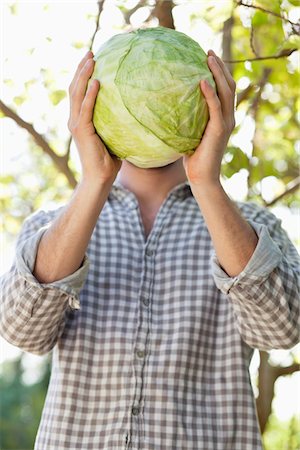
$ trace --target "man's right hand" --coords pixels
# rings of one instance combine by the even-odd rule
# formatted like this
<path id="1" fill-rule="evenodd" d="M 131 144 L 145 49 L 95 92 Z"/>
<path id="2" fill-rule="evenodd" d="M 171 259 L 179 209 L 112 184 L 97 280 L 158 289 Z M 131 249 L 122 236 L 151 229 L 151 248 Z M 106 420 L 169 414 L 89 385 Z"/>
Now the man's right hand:
<path id="1" fill-rule="evenodd" d="M 92 80 L 88 87 L 89 80 L 93 72 L 95 63 L 93 59 L 93 54 L 90 50 L 81 61 L 77 69 L 69 88 L 70 104 L 70 115 L 68 123 L 68 127 L 76 144 L 79 154 L 82 167 L 82 180 L 88 183 L 112 184 L 116 177 L 122 163 L 115 155 L 110 154 L 96 132 L 92 121 L 95 102 L 100 88 L 100 84 L 98 80 Z"/>
<path id="2" fill-rule="evenodd" d="M 106 201 L 113 183 L 121 166 L 122 162 L 108 152 L 95 130 L 92 119 L 95 102 L 100 87 L 98 81 L 91 82 L 87 90 L 88 82 L 93 72 L 94 64 L 92 52 L 88 52 L 79 65 L 69 89 L 70 97 L 70 116 L 68 125 L 78 149 L 82 167 L 82 179 L 76 188 L 70 200 L 43 235 L 38 246 L 33 273 L 34 277 L 41 283 L 49 283 L 63 279 L 76 271 L 82 264 L 86 250 L 99 216 Z"/>

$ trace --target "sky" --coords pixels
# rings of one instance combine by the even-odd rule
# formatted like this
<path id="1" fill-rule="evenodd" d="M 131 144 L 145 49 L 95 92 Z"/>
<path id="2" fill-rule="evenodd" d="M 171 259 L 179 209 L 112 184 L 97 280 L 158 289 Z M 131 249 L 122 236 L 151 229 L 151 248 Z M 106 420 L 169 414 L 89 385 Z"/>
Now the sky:
<path id="1" fill-rule="evenodd" d="M 33 81 L 28 91 L 28 100 L 18 110 L 23 119 L 33 123 L 38 132 L 46 134 L 52 128 L 56 128 L 60 137 L 67 138 L 68 101 L 63 101 L 52 109 L 44 83 L 51 82 L 56 89 L 67 89 L 77 65 L 87 50 L 86 45 L 94 30 L 94 15 L 97 10 L 96 1 L 39 1 L 20 1 L 16 2 L 2 1 L 0 9 L 0 23 L 2 32 L 1 61 L 1 75 L 5 82 L 1 86 L 1 98 L 10 105 L 14 97 L 23 95 L 25 82 Z M 28 169 L 27 183 L 31 185 L 35 179 L 30 173 L 30 165 L 29 150 L 26 141 L 26 132 L 20 129 L 9 119 L 0 119 L 1 149 L 0 169 L 2 174 Z M 176 28 L 197 40 L 206 52 L 210 48 L 220 55 L 221 45 L 220 38 L 202 21 L 190 22 L 189 16 L 208 3 L 201 1 L 188 1 L 174 8 L 174 17 Z M 278 417 L 283 420 L 288 420 L 296 411 L 300 416 L 300 373 L 280 379 L 276 384 L 276 395 L 273 406 Z M 121 30 L 123 23 L 122 15 L 115 5 L 118 0 L 106 0 L 100 24 L 100 30 L 96 35 L 93 49 L 94 53 L 104 41 Z M 271 210 L 282 220 L 283 226 L 294 241 L 299 237 L 300 220 L 298 211 L 292 211 L 285 207 L 277 206 Z M 242 171 L 232 177 L 225 190 L 236 200 L 245 200 L 246 172 Z M 42 357 L 27 354 L 24 363 L 26 369 L 25 380 L 30 383 L 39 376 L 39 369 Z M 14 242 L 5 242 L 2 237 L 1 243 L 0 274 L 8 270 L 13 258 Z M 0 338 L 0 362 L 16 357 L 21 351 Z M 252 122 L 246 122 L 237 137 L 240 147 L 248 141 L 252 131 Z M 266 200 L 272 200 L 278 181 L 270 179 L 265 182 L 264 190 Z M 132 17 L 132 25 L 139 26 L 147 13 L 147 9 L 143 8 Z M 251 373 L 254 380 L 259 362 L 257 351 L 251 365 Z M 288 356 L 288 351 L 272 352 L 274 360 L 281 361 Z M 219 0 L 220 11 L 225 11 L 231 1 Z M 72 158 L 78 164 L 76 149 L 72 145 Z M 127 7 L 134 7 L 136 0 L 128 0 Z M 236 123 L 242 122 L 243 117 L 237 112 Z M 238 80 L 239 89 L 246 80 Z M 243 150 L 247 152 L 246 146 Z"/>

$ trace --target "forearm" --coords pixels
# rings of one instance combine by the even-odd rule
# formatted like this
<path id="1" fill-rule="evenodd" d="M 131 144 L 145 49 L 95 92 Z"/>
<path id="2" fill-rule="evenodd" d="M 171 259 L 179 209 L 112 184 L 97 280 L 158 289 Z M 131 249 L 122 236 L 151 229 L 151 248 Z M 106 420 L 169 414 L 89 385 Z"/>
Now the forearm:
<path id="1" fill-rule="evenodd" d="M 111 184 L 107 184 L 91 185 L 86 182 L 82 182 L 77 187 L 70 201 L 61 214 L 53 223 L 43 236 L 39 244 L 33 274 L 38 281 L 42 283 L 50 283 L 61 279 L 73 273 L 81 266 L 88 244 L 100 213 L 108 196 L 110 190 Z"/>
<path id="2" fill-rule="evenodd" d="M 220 184 L 213 184 L 209 185 L 191 185 L 192 191 L 202 213 L 212 240 L 217 257 L 220 264 L 227 274 L 232 278 L 237 275 L 244 269 L 251 257 L 254 251 L 258 241 L 256 233 L 242 216 L 237 208 L 227 195 Z"/>

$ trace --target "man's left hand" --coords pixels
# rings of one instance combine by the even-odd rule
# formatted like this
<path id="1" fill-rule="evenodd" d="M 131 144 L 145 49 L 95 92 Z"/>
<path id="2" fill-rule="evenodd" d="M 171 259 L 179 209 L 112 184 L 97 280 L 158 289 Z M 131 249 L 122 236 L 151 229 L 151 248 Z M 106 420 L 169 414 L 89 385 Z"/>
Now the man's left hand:
<path id="1" fill-rule="evenodd" d="M 234 112 L 235 92 L 236 85 L 229 71 L 221 59 L 210 49 L 208 52 L 208 65 L 213 75 L 216 84 L 217 92 L 214 89 L 207 81 L 201 79 L 200 87 L 208 106 L 209 114 L 209 120 L 200 144 L 192 155 L 183 157 L 183 164 L 190 184 L 200 185 L 204 183 L 214 184 L 219 182 L 222 158 L 230 136 L 235 126 Z"/>

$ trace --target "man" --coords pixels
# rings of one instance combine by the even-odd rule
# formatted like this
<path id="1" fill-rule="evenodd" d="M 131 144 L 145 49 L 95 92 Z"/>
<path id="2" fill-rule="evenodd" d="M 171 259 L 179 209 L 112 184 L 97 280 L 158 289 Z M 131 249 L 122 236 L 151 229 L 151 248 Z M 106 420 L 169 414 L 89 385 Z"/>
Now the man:
<path id="1" fill-rule="evenodd" d="M 17 246 L 16 260 L 10 272 L 3 277 L 1 309 L 1 333 L 4 338 L 28 352 L 44 354 L 53 349 L 52 374 L 34 450 L 113 450 L 130 449 L 161 450 L 262 450 L 248 368 L 253 349 L 289 348 L 298 343 L 299 334 L 299 261 L 297 253 L 274 215 L 253 204 L 234 204 L 225 193 L 219 181 L 222 156 L 234 126 L 234 100 L 235 84 L 225 64 L 210 50 L 207 62 L 216 82 L 218 96 L 209 84 L 201 80 L 200 87 L 207 101 L 210 117 L 204 136 L 194 154 L 162 168 L 141 169 L 110 155 L 95 132 L 92 121 L 93 108 L 100 85 L 95 80 L 86 88 L 95 66 L 90 51 L 80 63 L 70 87 L 70 113 L 69 126 L 78 149 L 82 166 L 82 177 L 69 203 L 56 211 L 36 213 L 25 222 Z"/>

